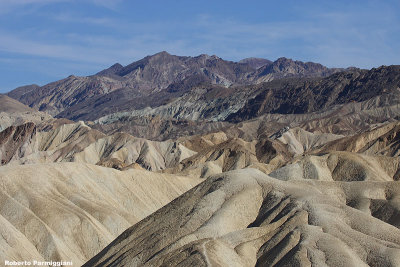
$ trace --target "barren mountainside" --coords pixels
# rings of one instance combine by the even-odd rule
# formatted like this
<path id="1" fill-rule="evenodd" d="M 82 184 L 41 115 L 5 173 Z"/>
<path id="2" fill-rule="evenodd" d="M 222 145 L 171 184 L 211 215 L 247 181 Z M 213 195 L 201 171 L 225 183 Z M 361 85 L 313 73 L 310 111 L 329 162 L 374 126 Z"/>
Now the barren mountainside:
<path id="1" fill-rule="evenodd" d="M 331 109 L 336 105 L 367 101 L 377 97 L 398 98 L 400 92 L 398 88 L 400 73 L 398 66 L 389 66 L 368 71 L 362 70 L 354 70 L 346 72 L 337 73 L 325 78 L 295 78 L 279 79 L 266 83 L 238 86 L 227 88 L 220 85 L 211 85 L 203 79 L 197 76 L 190 80 L 186 80 L 178 84 L 173 84 L 165 91 L 146 96 L 138 96 L 128 89 L 118 90 L 103 96 L 94 97 L 73 106 L 60 113 L 58 116 L 73 119 L 96 120 L 109 121 L 109 118 L 130 117 L 150 115 L 160 116 L 165 119 L 179 119 L 217 121 L 227 120 L 236 122 L 257 117 L 264 114 L 275 113 L 285 114 L 296 113 L 306 113 L 326 109 Z M 375 103 L 379 105 L 383 103 Z"/>
<path id="2" fill-rule="evenodd" d="M 130 109 L 137 109 L 134 103 L 141 103 L 150 95 L 154 101 L 144 101 L 147 103 L 168 101 L 172 98 L 182 95 L 175 91 L 187 91 L 187 80 L 192 86 L 204 83 L 211 85 L 218 85 L 224 87 L 233 87 L 241 85 L 256 84 L 278 78 L 291 77 L 324 77 L 340 70 L 338 69 L 330 69 L 315 63 L 305 63 L 283 58 L 257 69 L 250 61 L 234 62 L 224 60 L 216 56 L 201 55 L 196 57 L 187 57 L 171 55 L 166 52 L 162 52 L 149 56 L 125 66 L 115 64 L 109 68 L 99 72 L 95 75 L 86 77 L 77 77 L 72 75 L 64 79 L 40 87 L 32 86 L 18 88 L 12 91 L 8 95 L 33 108 L 48 112 L 52 115 L 56 115 L 65 110 L 72 108 L 82 102 L 81 108 L 96 100 L 95 106 L 107 102 L 106 106 L 108 114 L 128 109 L 127 105 L 134 104 Z M 83 118 L 84 116 L 69 111 L 60 114 L 61 117 L 76 118 Z M 161 91 L 161 100 L 158 99 Z M 114 109 L 109 106 L 114 105 Z"/>

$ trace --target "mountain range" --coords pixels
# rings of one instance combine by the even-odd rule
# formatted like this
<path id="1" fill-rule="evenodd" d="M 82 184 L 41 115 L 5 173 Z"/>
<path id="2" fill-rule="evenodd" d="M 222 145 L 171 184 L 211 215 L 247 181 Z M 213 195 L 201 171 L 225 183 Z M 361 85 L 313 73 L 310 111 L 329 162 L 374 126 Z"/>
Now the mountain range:
<path id="1" fill-rule="evenodd" d="M 94 75 L 86 77 L 77 77 L 72 75 L 64 79 L 40 87 L 35 85 L 21 87 L 11 91 L 7 95 L 29 106 L 56 116 L 77 119 L 96 119 L 88 114 L 79 113 L 74 109 L 84 106 L 100 106 L 103 111 L 101 115 L 107 115 L 116 111 L 125 111 L 161 105 L 175 98 L 180 97 L 194 87 L 202 85 L 215 86 L 226 88 L 233 88 L 245 85 L 258 84 L 278 78 L 289 77 L 324 77 L 341 70 L 339 69 L 330 69 L 316 63 L 295 61 L 285 58 L 280 58 L 273 62 L 261 60 L 261 66 L 252 64 L 254 60 L 237 62 L 226 61 L 216 56 L 201 55 L 196 57 L 186 57 L 170 55 L 166 52 L 161 52 L 132 63 L 124 67 L 118 63 Z"/>

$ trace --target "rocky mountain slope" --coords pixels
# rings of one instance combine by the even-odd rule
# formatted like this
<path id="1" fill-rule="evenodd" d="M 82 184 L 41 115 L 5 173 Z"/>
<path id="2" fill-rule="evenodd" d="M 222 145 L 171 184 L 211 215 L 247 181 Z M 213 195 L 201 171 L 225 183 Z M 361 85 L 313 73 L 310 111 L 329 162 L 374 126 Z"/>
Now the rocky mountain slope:
<path id="1" fill-rule="evenodd" d="M 370 70 L 357 70 L 349 72 L 343 72 L 334 74 L 329 77 L 321 79 L 305 79 L 277 80 L 266 84 L 258 88 L 251 98 L 247 100 L 244 106 L 235 113 L 230 115 L 227 119 L 239 121 L 256 117 L 266 113 L 278 113 L 282 114 L 299 113 L 306 113 L 330 109 L 335 105 L 356 102 L 361 102 L 380 97 L 383 101 L 376 100 L 376 105 L 382 106 L 398 102 L 400 91 L 400 66 L 392 66 L 386 67 L 384 66 L 379 68 Z"/>
<path id="2" fill-rule="evenodd" d="M 80 103 L 85 106 L 94 101 L 97 105 L 107 103 L 107 114 L 127 109 L 125 102 L 134 105 L 129 109 L 138 109 L 142 106 L 135 106 L 135 103 L 142 103 L 143 99 L 147 99 L 144 104 L 156 102 L 162 102 L 172 98 L 181 96 L 183 92 L 197 85 L 204 83 L 211 85 L 219 85 L 223 87 L 231 87 L 248 84 L 256 84 L 278 78 L 291 77 L 327 76 L 340 70 L 338 69 L 330 69 L 315 63 L 305 63 L 284 58 L 258 68 L 251 61 L 233 62 L 224 60 L 216 56 L 201 55 L 196 57 L 186 57 L 170 55 L 166 52 L 161 52 L 125 66 L 115 64 L 109 68 L 89 77 L 82 77 L 70 76 L 62 80 L 51 83 L 41 87 L 29 86 L 13 90 L 8 95 L 31 107 L 56 115 L 63 111 L 71 108 Z M 60 117 L 76 118 L 80 117 L 69 110 L 61 113 Z M 148 100 L 149 95 L 153 97 L 153 101 Z"/>
<path id="3" fill-rule="evenodd" d="M 74 106 L 62 112 L 59 116 L 77 119 L 92 120 L 96 119 L 100 123 L 112 123 L 121 119 L 126 121 L 144 116 L 158 116 L 166 120 L 176 119 L 181 120 L 204 121 L 226 121 L 237 122 L 254 118 L 264 114 L 278 114 L 306 113 L 336 109 L 335 106 L 371 100 L 375 98 L 383 98 L 375 101 L 375 107 L 381 107 L 387 105 L 393 105 L 399 97 L 400 69 L 397 65 L 370 70 L 356 70 L 338 73 L 325 78 L 293 78 L 274 80 L 270 82 L 254 85 L 232 87 L 228 88 L 207 83 L 197 84 L 189 83 L 187 90 L 174 92 L 166 92 L 151 96 L 138 98 L 139 102 L 131 101 L 131 95 L 119 91 L 109 94 L 107 100 L 103 97 L 95 98 Z M 130 111 L 118 112 L 118 110 L 132 110 Z M 95 113 L 89 111 L 94 109 Z M 371 103 L 368 108 L 372 108 Z"/>

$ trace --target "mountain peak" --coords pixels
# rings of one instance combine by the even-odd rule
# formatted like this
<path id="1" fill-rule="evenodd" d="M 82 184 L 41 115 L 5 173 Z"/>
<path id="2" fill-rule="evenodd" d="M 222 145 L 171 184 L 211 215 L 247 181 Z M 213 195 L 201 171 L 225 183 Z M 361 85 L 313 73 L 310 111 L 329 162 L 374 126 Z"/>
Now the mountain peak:
<path id="1" fill-rule="evenodd" d="M 248 57 L 250 58 L 246 58 L 239 61 L 238 63 L 245 64 L 249 65 L 250 66 L 255 69 L 258 69 L 264 66 L 272 64 L 272 61 L 268 60 L 268 59 L 253 57 Z"/>
<path id="2" fill-rule="evenodd" d="M 96 75 L 105 76 L 113 74 L 115 74 L 120 71 L 120 70 L 124 68 L 123 67 L 120 63 L 116 63 L 112 65 L 112 66 L 97 73 L 96 74 Z"/>
<path id="3" fill-rule="evenodd" d="M 159 52 L 153 55 L 171 55 L 171 54 L 164 50 L 164 51 Z"/>
<path id="4" fill-rule="evenodd" d="M 116 63 L 114 64 L 109 68 L 121 68 L 124 66 L 119 63 Z"/>
<path id="5" fill-rule="evenodd" d="M 147 56 L 141 60 L 137 61 L 145 64 L 151 63 L 154 64 L 163 64 L 163 63 L 172 61 L 178 58 L 179 58 L 179 56 L 173 55 L 165 51 L 161 51 L 161 52 L 151 55 Z M 137 62 L 135 62 L 131 64 L 135 64 Z"/>
<path id="6" fill-rule="evenodd" d="M 279 58 L 272 63 L 285 63 L 296 62 L 290 58 L 282 57 Z"/>
<path id="7" fill-rule="evenodd" d="M 159 52 L 155 54 L 149 56 L 150 58 L 159 57 L 167 57 L 174 56 L 172 55 L 166 51 L 162 51 L 160 52 Z"/>

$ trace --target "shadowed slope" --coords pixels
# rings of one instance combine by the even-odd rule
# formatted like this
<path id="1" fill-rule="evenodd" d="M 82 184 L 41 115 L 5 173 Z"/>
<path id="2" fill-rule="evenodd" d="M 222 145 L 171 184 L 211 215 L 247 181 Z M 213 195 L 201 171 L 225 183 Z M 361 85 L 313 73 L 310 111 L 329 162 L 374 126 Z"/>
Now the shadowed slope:
<path id="1" fill-rule="evenodd" d="M 210 265 L 227 266 L 300 266 L 318 265 L 339 266 L 396 266 L 400 264 L 400 230 L 389 223 L 371 216 L 369 209 L 357 209 L 345 204 L 365 201 L 391 203 L 392 211 L 399 213 L 400 188 L 398 182 L 336 182 L 308 181 L 284 182 L 270 177 L 256 170 L 246 169 L 227 173 L 212 177 L 124 232 L 101 252 L 83 266 L 169 266 L 173 265 L 186 266 L 206 266 Z"/>

